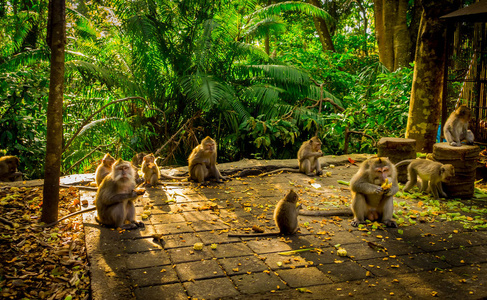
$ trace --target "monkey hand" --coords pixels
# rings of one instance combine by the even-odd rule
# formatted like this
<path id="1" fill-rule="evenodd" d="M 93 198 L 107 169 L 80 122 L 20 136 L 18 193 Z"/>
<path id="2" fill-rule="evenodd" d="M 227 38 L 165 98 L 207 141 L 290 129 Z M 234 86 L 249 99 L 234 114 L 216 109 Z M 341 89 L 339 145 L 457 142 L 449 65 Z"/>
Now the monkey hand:
<path id="1" fill-rule="evenodd" d="M 374 192 L 376 194 L 380 194 L 384 193 L 384 189 L 380 186 L 377 186 Z"/>

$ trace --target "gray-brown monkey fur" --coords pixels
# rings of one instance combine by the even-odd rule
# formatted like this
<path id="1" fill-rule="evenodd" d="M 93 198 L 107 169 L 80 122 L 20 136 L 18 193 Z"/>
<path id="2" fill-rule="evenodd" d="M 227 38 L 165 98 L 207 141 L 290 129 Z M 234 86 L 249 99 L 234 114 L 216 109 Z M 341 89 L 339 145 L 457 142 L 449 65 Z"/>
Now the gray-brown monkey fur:
<path id="1" fill-rule="evenodd" d="M 297 154 L 299 166 L 299 171 L 307 175 L 311 175 L 314 170 L 318 176 L 322 174 L 321 166 L 319 161 L 319 157 L 323 156 L 321 148 L 322 143 L 316 135 L 309 140 L 304 142 L 301 146 Z"/>
<path id="2" fill-rule="evenodd" d="M 156 186 L 158 181 L 160 177 L 160 172 L 158 167 L 155 162 L 155 158 L 153 154 L 151 152 L 151 154 L 144 156 L 141 168 L 142 173 L 146 184 L 149 184 L 153 186 Z"/>
<path id="3" fill-rule="evenodd" d="M 365 223 L 368 218 L 371 221 L 379 221 L 390 227 L 397 227 L 396 222 L 392 220 L 393 214 L 393 197 L 399 189 L 397 179 L 397 172 L 395 167 L 388 158 L 382 157 L 372 157 L 363 162 L 360 166 L 358 172 L 351 178 L 350 185 L 352 196 L 352 210 L 354 217 L 351 223 L 352 226 L 357 226 L 360 224 Z M 393 185 L 388 189 L 383 189 L 381 185 L 384 183 L 386 178 Z"/>
<path id="4" fill-rule="evenodd" d="M 297 203 L 299 198 L 297 194 L 291 189 L 286 196 L 278 202 L 274 211 L 274 220 L 276 225 L 279 229 L 280 234 L 290 235 L 295 233 L 298 228 L 298 222 L 297 218 L 298 216 L 298 212 Z"/>
<path id="5" fill-rule="evenodd" d="M 134 190 L 136 186 L 135 177 L 135 171 L 130 162 L 119 159 L 112 165 L 112 172 L 105 177 L 99 187 L 95 200 L 96 209 L 98 214 L 96 219 L 99 223 L 109 227 L 119 227 L 123 229 L 133 229 L 144 226 L 144 223 L 135 221 L 135 206 L 133 202 L 138 196 Z M 130 224 L 125 224 L 127 220 Z"/>
<path id="6" fill-rule="evenodd" d="M 216 166 L 217 156 L 217 145 L 215 141 L 208 136 L 202 140 L 200 144 L 193 149 L 188 159 L 188 163 L 190 178 L 200 183 L 204 182 L 210 178 L 215 178 L 218 182 L 222 182 L 223 178 Z"/>
<path id="7" fill-rule="evenodd" d="M 274 220 L 276 225 L 279 229 L 279 232 L 262 233 L 250 234 L 229 234 L 228 237 L 265 237 L 281 235 L 292 235 L 296 233 L 298 229 L 298 214 L 299 206 L 296 205 L 299 199 L 298 195 L 292 190 L 290 190 L 285 197 L 280 200 L 277 204 L 274 210 Z"/>
<path id="8" fill-rule="evenodd" d="M 396 164 L 396 167 L 408 164 L 408 181 L 403 190 L 406 192 L 417 185 L 422 192 L 430 192 L 435 199 L 439 199 L 439 196 L 446 197 L 447 196 L 442 187 L 442 182 L 448 183 L 455 174 L 454 166 L 450 164 L 444 164 L 426 159 L 412 159 L 402 161 Z M 421 182 L 416 181 L 419 175 Z"/>
<path id="9" fill-rule="evenodd" d="M 99 186 L 104 178 L 111 172 L 112 168 L 112 166 L 115 162 L 115 158 L 114 158 L 108 153 L 106 153 L 102 160 L 102 161 L 98 166 L 95 173 L 95 179 L 97 186 Z"/>
<path id="10" fill-rule="evenodd" d="M 443 130 L 444 136 L 448 143 L 452 146 L 462 146 L 461 141 L 466 140 L 467 144 L 473 144 L 474 138 L 472 131 L 468 130 L 469 121 L 471 117 L 471 109 L 464 105 L 460 105 L 455 111 L 453 111 L 450 115 L 444 125 Z"/>

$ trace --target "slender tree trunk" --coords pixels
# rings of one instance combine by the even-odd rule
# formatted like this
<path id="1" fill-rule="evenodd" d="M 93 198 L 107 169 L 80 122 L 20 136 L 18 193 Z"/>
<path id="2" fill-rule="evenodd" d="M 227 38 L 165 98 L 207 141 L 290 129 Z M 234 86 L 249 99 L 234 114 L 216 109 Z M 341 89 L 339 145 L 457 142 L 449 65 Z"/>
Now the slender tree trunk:
<path id="1" fill-rule="evenodd" d="M 58 217 L 59 187 L 60 170 L 62 150 L 62 127 L 63 105 L 64 77 L 64 69 L 65 27 L 65 0 L 49 0 L 49 12 L 47 44 L 50 46 L 51 52 L 50 85 L 47 118 L 47 135 L 43 199 L 41 221 L 46 223 L 50 223 L 56 221 Z"/>
<path id="2" fill-rule="evenodd" d="M 411 36 L 407 24 L 407 12 L 408 0 L 402 0 L 392 1 L 390 0 L 374 0 L 375 28 L 379 51 L 379 59 L 384 66 L 391 71 L 393 71 L 400 67 L 408 66 L 412 59 Z"/>
<path id="3" fill-rule="evenodd" d="M 329 51 L 333 51 L 334 52 L 335 50 L 331 37 L 330 33 L 327 26 L 326 22 L 323 18 L 319 18 L 315 17 L 313 18 L 315 26 L 315 27 L 318 33 L 322 47 L 323 52 Z M 309 0 L 309 3 L 319 8 L 323 8 L 319 0 Z"/>
<path id="4" fill-rule="evenodd" d="M 383 17 L 384 35 L 385 47 L 383 48 L 384 54 L 384 59 L 383 63 L 391 72 L 395 70 L 394 65 L 395 58 L 394 55 L 394 29 L 396 25 L 396 16 L 397 18 L 396 9 L 396 2 L 388 0 L 383 0 L 383 11 L 382 13 Z"/>
<path id="5" fill-rule="evenodd" d="M 378 44 L 379 54 L 379 58 L 380 62 L 384 63 L 386 60 L 385 56 L 386 50 L 385 52 L 386 42 L 384 33 L 385 27 L 384 29 L 383 12 L 383 0 L 374 0 L 374 9 L 375 25 L 375 29 L 376 39 Z"/>
<path id="6" fill-rule="evenodd" d="M 444 22 L 440 21 L 439 17 L 452 11 L 459 6 L 451 5 L 457 0 L 441 0 L 437 1 L 424 1 L 415 58 L 415 64 L 412 87 L 408 120 L 406 132 L 406 138 L 411 138 L 416 140 L 416 150 L 419 152 L 432 152 L 433 145 L 436 141 L 438 126 L 441 115 L 441 105 L 443 82 L 443 71 L 445 59 L 444 45 L 446 28 Z"/>
<path id="7" fill-rule="evenodd" d="M 394 28 L 394 32 L 393 36 L 394 40 L 394 70 L 395 70 L 401 67 L 408 66 L 411 57 L 410 42 L 410 36 L 408 31 L 407 22 L 407 12 L 408 0 L 397 0 L 396 20 L 396 24 Z"/>

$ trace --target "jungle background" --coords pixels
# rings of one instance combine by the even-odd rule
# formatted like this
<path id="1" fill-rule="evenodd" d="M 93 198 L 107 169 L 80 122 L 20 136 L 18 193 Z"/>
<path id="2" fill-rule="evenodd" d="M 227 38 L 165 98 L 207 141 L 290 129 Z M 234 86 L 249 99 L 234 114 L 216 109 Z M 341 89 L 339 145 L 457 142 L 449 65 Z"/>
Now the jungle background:
<path id="1" fill-rule="evenodd" d="M 269 0 L 105 1 L 66 1 L 66 38 L 63 116 L 63 150 L 61 172 L 65 174 L 93 172 L 105 153 L 128 160 L 137 152 L 152 152 L 160 155 L 159 165 L 185 165 L 190 150 L 206 135 L 212 136 L 218 143 L 218 162 L 234 161 L 244 158 L 274 159 L 294 158 L 301 143 L 316 134 L 324 141 L 323 150 L 326 154 L 369 153 L 375 152 L 375 142 L 383 136 L 405 137 L 413 78 L 414 60 L 422 14 L 443 15 L 475 1 L 382 1 L 352 0 L 322 1 L 314 0 L 289 2 Z M 0 152 L 18 156 L 26 179 L 42 178 L 46 151 L 46 127 L 49 90 L 50 50 L 46 41 L 46 30 L 48 19 L 48 1 L 0 1 Z"/>

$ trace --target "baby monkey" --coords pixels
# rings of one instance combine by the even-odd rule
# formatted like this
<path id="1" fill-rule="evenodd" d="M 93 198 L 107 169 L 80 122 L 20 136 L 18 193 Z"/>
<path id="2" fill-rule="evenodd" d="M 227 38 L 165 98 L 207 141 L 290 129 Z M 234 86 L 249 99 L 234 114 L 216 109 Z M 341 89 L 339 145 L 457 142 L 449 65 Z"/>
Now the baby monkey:
<path id="1" fill-rule="evenodd" d="M 99 186 L 104 178 L 111 172 L 112 168 L 112 166 L 115 162 L 115 158 L 114 158 L 108 153 L 106 153 L 102 160 L 102 161 L 97 168 L 95 173 L 95 177 L 96 185 Z"/>
<path id="2" fill-rule="evenodd" d="M 408 171 L 408 181 L 404 187 L 403 191 L 407 192 L 416 185 L 420 188 L 421 192 L 430 192 L 436 200 L 441 196 L 446 198 L 447 194 L 443 191 L 442 182 L 448 183 L 455 175 L 454 166 L 450 164 L 444 164 L 426 159 L 412 159 L 402 161 L 396 164 L 396 167 L 409 164 L 407 169 Z M 418 176 L 420 177 L 420 182 L 416 181 Z"/>
<path id="3" fill-rule="evenodd" d="M 155 157 L 152 153 L 143 157 L 143 160 L 141 169 L 146 184 L 153 185 L 151 186 L 156 186 L 159 179 L 160 178 L 160 174 L 159 169 L 155 162 Z"/>
<path id="4" fill-rule="evenodd" d="M 279 229 L 279 232 L 264 233 L 250 234 L 229 234 L 228 237 L 264 237 L 282 235 L 291 235 L 295 234 L 298 229 L 298 207 L 297 203 L 299 199 L 298 195 L 291 189 L 285 197 L 278 202 L 275 208 L 274 213 L 274 220 L 276 225 Z"/>
<path id="5" fill-rule="evenodd" d="M 444 136 L 448 143 L 452 146 L 462 146 L 461 141 L 466 140 L 467 144 L 473 144 L 474 140 L 474 136 L 472 131 L 468 130 L 469 121 L 471 117 L 471 110 L 465 105 L 461 105 L 454 111 L 450 115 L 445 123 L 443 130 Z"/>
<path id="6" fill-rule="evenodd" d="M 200 144 L 193 149 L 188 159 L 189 165 L 189 170 L 190 178 L 200 183 L 204 182 L 210 178 L 215 178 L 217 182 L 221 183 L 224 178 L 223 177 L 216 166 L 217 156 L 217 145 L 215 141 L 208 136 L 202 140 Z"/>
<path id="7" fill-rule="evenodd" d="M 363 162 L 355 175 L 351 179 L 350 184 L 352 195 L 352 210 L 354 218 L 350 224 L 355 227 L 360 224 L 365 223 L 366 219 L 373 221 L 379 221 L 383 223 L 388 227 L 397 227 L 396 222 L 392 220 L 393 214 L 393 196 L 398 192 L 397 172 L 395 167 L 388 158 L 382 157 L 372 157 Z"/>

